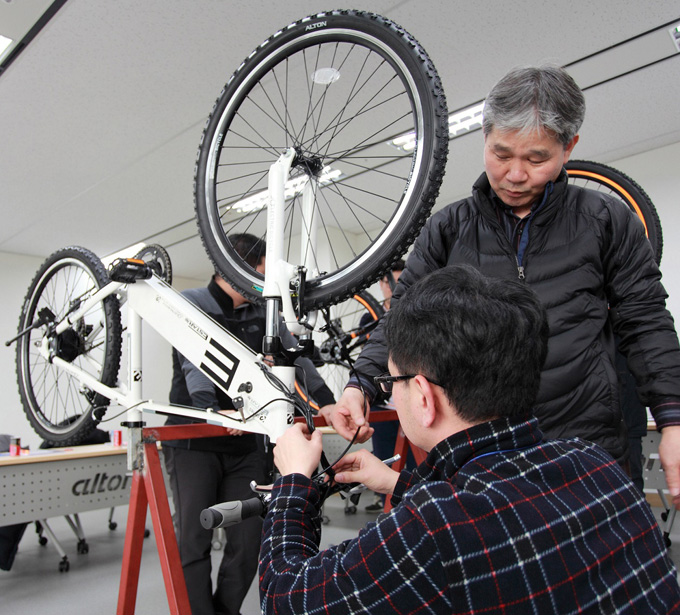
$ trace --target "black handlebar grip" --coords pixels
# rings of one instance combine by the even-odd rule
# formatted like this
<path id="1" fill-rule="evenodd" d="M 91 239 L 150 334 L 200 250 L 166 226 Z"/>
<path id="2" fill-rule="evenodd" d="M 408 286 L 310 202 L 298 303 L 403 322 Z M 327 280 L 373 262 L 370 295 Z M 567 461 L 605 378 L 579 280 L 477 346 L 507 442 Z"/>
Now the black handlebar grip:
<path id="1" fill-rule="evenodd" d="M 264 506 L 260 498 L 255 497 L 250 499 L 241 501 L 231 501 L 222 503 L 203 510 L 200 515 L 200 521 L 202 526 L 206 529 L 214 529 L 226 527 L 236 524 L 245 519 L 261 514 L 264 510 Z"/>

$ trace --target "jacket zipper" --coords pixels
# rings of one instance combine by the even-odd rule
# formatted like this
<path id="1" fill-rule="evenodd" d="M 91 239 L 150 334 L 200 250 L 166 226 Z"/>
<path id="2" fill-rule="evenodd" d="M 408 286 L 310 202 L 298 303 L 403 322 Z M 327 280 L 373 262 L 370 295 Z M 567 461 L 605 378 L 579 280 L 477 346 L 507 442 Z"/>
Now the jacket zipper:
<path id="1" fill-rule="evenodd" d="M 538 212 L 546 203 L 553 190 L 554 185 L 553 182 L 548 182 L 545 187 L 543 197 L 538 207 L 532 210 L 527 219 L 525 219 L 518 248 L 515 252 L 515 259 L 518 272 L 518 277 L 520 281 L 525 281 L 525 269 L 523 264 L 524 258 L 529 242 L 529 230 L 534 217 Z M 521 220 L 518 224 L 522 224 Z"/>

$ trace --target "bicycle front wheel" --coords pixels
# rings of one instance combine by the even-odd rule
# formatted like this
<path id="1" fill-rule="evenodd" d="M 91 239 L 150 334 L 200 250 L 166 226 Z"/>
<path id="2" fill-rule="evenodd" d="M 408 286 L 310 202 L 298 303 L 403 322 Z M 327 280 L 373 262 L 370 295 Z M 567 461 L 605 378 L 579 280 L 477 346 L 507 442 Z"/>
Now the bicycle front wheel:
<path id="1" fill-rule="evenodd" d="M 107 398 L 88 389 L 73 376 L 61 370 L 39 352 L 46 336 L 55 355 L 75 365 L 108 386 L 115 385 L 120 363 L 122 329 L 118 299 L 112 295 L 97 304 L 62 333 L 56 336 L 52 331 L 53 325 L 62 321 L 70 314 L 76 311 L 85 300 L 109 281 L 103 263 L 91 252 L 79 247 L 70 247 L 53 253 L 39 269 L 30 286 L 22 308 L 18 331 L 23 331 L 41 319 L 43 323 L 18 339 L 16 355 L 19 394 L 28 420 L 39 435 L 52 445 L 69 445 L 81 443 L 94 430 L 109 402 Z"/>
<path id="2" fill-rule="evenodd" d="M 590 189 L 603 192 L 618 199 L 633 211 L 640 219 L 644 225 L 648 240 L 652 246 L 657 264 L 661 261 L 663 245 L 662 229 L 656 208 L 649 197 L 639 184 L 625 174 L 612 167 L 599 163 L 581 160 L 570 161 L 565 165 L 569 178 L 569 182 Z"/>
<path id="3" fill-rule="evenodd" d="M 289 25 L 259 46 L 231 77 L 215 105 L 202 138 L 195 175 L 195 206 L 200 235 L 215 268 L 240 292 L 254 301 L 261 297 L 263 278 L 234 248 L 229 237 L 246 232 L 266 240 L 268 170 L 286 149 L 294 148 L 296 156 L 285 191 L 286 211 L 284 258 L 294 264 L 304 264 L 303 254 L 313 255 L 302 294 L 303 311 L 339 302 L 371 284 L 405 251 L 416 236 L 434 204 L 444 172 L 448 145 L 447 105 L 437 72 L 424 50 L 413 37 L 385 17 L 350 10 L 321 13 Z M 317 184 L 313 214 L 301 210 L 301 189 L 312 176 Z"/>

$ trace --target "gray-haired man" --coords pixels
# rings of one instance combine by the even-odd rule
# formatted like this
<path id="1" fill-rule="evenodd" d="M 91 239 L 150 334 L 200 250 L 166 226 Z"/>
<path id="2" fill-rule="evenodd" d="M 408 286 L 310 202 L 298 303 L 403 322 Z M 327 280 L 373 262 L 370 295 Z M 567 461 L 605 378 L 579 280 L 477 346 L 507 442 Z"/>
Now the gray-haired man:
<path id="1" fill-rule="evenodd" d="M 636 380 L 638 397 L 650 407 L 662 436 L 659 452 L 674 502 L 680 508 L 680 350 L 672 318 L 665 307 L 666 293 L 642 225 L 635 215 L 610 197 L 568 184 L 564 166 L 576 145 L 585 110 L 584 95 L 567 72 L 556 66 L 513 69 L 494 86 L 486 100 L 484 115 L 484 172 L 475 183 L 471 197 L 450 205 L 433 215 L 417 240 L 392 300 L 393 307 L 405 290 L 431 271 L 453 264 L 469 264 L 490 277 L 522 280 L 536 292 L 548 312 L 550 339 L 535 411 L 543 432 L 550 437 L 579 437 L 598 443 L 625 466 L 627 455 L 626 429 L 619 408 L 617 375 L 614 363 L 614 332 L 620 337 L 620 347 Z M 358 376 L 352 379 L 331 415 L 333 426 L 347 438 L 360 426 L 360 438 L 371 434 L 364 417 L 365 400 L 360 383 L 372 403 L 379 395 L 370 378 L 387 370 L 387 352 L 380 326 L 370 339 L 356 365 Z"/>

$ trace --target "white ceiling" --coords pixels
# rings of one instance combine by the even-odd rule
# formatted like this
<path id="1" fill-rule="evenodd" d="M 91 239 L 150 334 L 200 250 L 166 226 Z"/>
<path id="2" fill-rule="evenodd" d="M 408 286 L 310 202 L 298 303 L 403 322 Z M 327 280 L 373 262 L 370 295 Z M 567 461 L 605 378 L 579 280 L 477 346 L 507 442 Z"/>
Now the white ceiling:
<path id="1" fill-rule="evenodd" d="M 0 251 L 42 256 L 70 244 L 82 245 L 102 256 L 145 239 L 167 246 L 177 275 L 202 279 L 212 270 L 196 234 L 193 218 L 193 172 L 197 148 L 205 121 L 224 83 L 240 63 L 261 41 L 292 21 L 329 7 L 328 0 L 143 0 L 69 0 L 0 78 Z M 482 99 L 494 82 L 512 66 L 550 61 L 566 65 L 680 18 L 678 0 L 574 0 L 568 4 L 534 0 L 364 0 L 360 8 L 383 14 L 408 29 L 427 49 L 442 78 L 450 111 Z M 576 156 L 605 162 L 680 141 L 680 53 L 666 60 L 586 90 L 588 110 Z M 656 33 L 574 65 L 570 70 L 582 87 L 620 75 L 635 66 L 675 52 L 667 27 Z M 465 195 L 481 170 L 481 134 L 477 132 L 451 142 L 447 170 L 439 205 Z M 0 33 L 7 34 L 36 3 L 4 0 L 0 2 Z"/>

